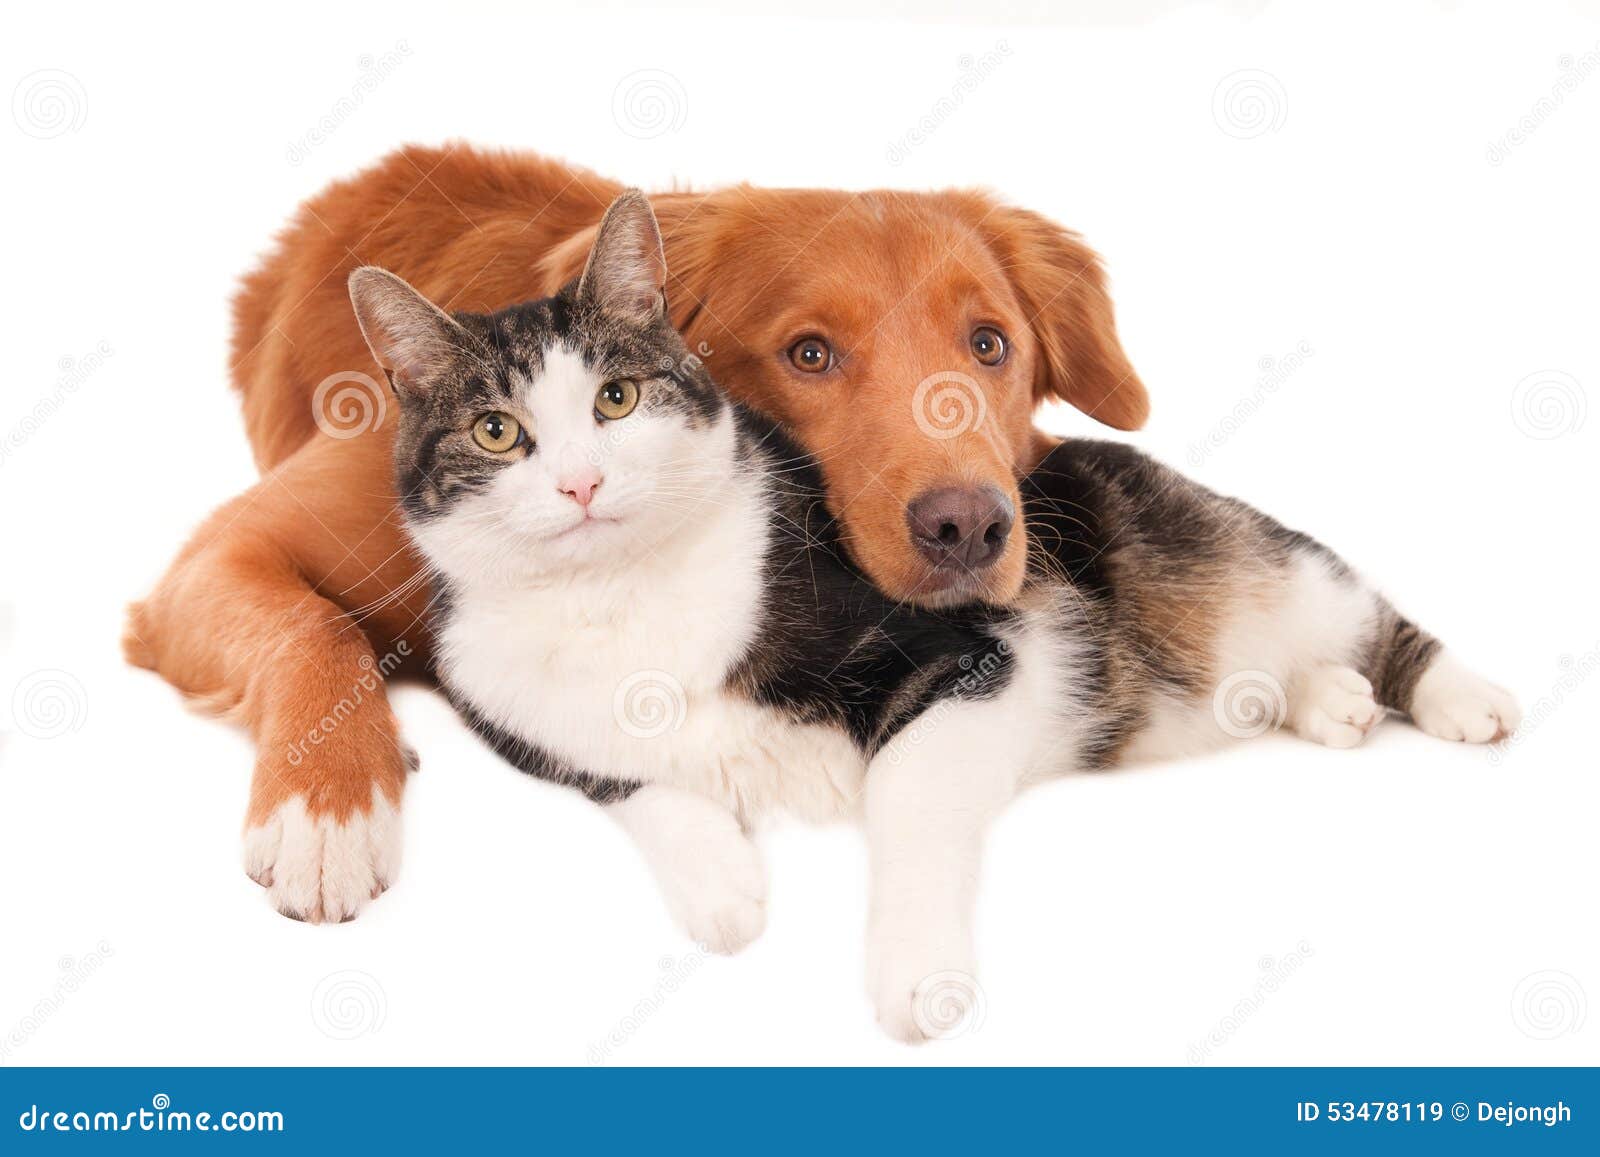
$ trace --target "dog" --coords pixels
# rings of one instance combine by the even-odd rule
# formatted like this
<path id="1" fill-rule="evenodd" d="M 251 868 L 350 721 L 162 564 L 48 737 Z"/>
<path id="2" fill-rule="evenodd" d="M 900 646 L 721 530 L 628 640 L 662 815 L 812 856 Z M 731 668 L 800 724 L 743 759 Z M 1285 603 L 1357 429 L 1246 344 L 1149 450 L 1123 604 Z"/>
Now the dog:
<path id="1" fill-rule="evenodd" d="M 448 309 L 485 312 L 553 292 L 581 271 L 603 213 L 623 186 L 589 171 L 537 155 L 488 153 L 456 145 L 404 149 L 310 199 L 236 297 L 232 371 L 262 481 L 211 515 L 148 597 L 130 608 L 124 651 L 198 701 L 246 723 L 259 746 L 246 816 L 246 847 L 274 846 L 273 862 L 245 862 L 283 914 L 312 921 L 348 919 L 389 885 L 399 867 L 401 792 L 415 757 L 403 743 L 384 690 L 384 677 L 427 664 L 432 594 L 398 520 L 388 390 L 347 307 L 345 280 L 358 265 L 383 265 Z M 1017 597 L 1027 568 L 1018 478 L 1055 445 L 1031 423 L 1040 404 L 1063 399 L 1111 428 L 1137 429 L 1150 401 L 1120 344 L 1101 263 L 1078 236 L 1035 213 L 971 190 L 928 193 L 763 189 L 742 185 L 705 193 L 671 192 L 650 199 L 666 239 L 669 314 L 692 350 L 741 402 L 783 423 L 818 461 L 838 534 L 852 558 L 889 598 L 931 608 Z"/>

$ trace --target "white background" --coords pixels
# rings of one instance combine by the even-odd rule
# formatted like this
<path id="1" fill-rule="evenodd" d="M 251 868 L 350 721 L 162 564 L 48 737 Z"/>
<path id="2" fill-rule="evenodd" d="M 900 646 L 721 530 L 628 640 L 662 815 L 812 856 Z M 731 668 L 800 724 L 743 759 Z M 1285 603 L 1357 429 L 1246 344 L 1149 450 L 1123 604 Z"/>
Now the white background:
<path id="1" fill-rule="evenodd" d="M 4 239 L 0 593 L 6 620 L 0 682 L 0 1043 L 2 1063 L 590 1063 L 722 1062 L 869 1063 L 1600 1063 L 1595 721 L 1600 705 L 1600 618 L 1594 596 L 1600 226 L 1600 24 L 1595 5 L 1372 4 L 1317 18 L 1294 4 L 1094 6 L 1074 13 L 989 2 L 972 9 L 1011 26 L 969 24 L 952 3 L 905 5 L 926 23 L 860 18 L 864 3 L 807 5 L 811 18 L 591 6 L 587 16 L 393 2 L 360 14 L 331 3 L 154 16 L 143 8 L 14 7 L 0 54 L 0 86 L 20 92 L 0 126 Z M 400 143 L 454 138 L 551 152 L 644 185 L 988 186 L 1081 230 L 1108 260 L 1125 343 L 1155 402 L 1139 446 L 1333 544 L 1532 712 L 1522 741 L 1502 756 L 1432 740 L 1392 720 L 1354 753 L 1271 737 L 1202 761 L 1060 781 L 1023 798 L 993 832 L 979 918 L 987 1020 L 963 1038 L 913 1050 L 879 1038 L 863 988 L 865 860 L 857 831 L 780 825 L 764 838 L 772 880 L 769 931 L 741 958 L 701 960 L 676 930 L 625 837 L 582 799 L 513 774 L 468 735 L 432 692 L 401 690 L 397 710 L 425 765 L 408 789 L 406 866 L 396 887 L 350 926 L 312 927 L 280 918 L 239 868 L 237 841 L 253 752 L 242 734 L 185 710 L 171 687 L 119 660 L 121 606 L 149 588 L 198 520 L 255 477 L 225 373 L 230 292 L 297 201 Z M 43 670 L 66 688 L 55 723 L 17 718 L 13 687 L 37 688 Z M 318 142 L 305 139 L 389 52 L 401 62 Z M 1010 54 L 945 117 L 932 113 L 975 59 L 1005 43 Z M 652 69 L 660 120 L 613 99 Z M 1102 433 L 1074 411 L 1042 419 L 1060 433 Z M 890 149 L 926 116 L 939 122 L 895 164 Z M 1303 343 L 1310 352 L 1273 390 L 1258 384 Z"/>

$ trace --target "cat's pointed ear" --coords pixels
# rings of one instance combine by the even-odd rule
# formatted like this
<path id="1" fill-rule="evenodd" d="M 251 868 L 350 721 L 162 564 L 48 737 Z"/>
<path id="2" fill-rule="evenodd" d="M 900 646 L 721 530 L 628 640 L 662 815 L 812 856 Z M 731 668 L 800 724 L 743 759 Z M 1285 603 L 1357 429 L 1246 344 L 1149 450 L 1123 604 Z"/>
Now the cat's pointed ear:
<path id="1" fill-rule="evenodd" d="M 661 232 L 645 194 L 636 189 L 627 189 L 610 205 L 602 221 L 578 287 L 578 299 L 591 301 L 607 312 L 619 314 L 644 325 L 665 314 L 666 266 Z"/>
<path id="2" fill-rule="evenodd" d="M 353 270 L 347 282 L 358 323 L 372 353 L 397 390 L 403 386 L 420 387 L 451 366 L 470 339 L 460 324 L 399 277 L 377 266 L 364 266 Z"/>

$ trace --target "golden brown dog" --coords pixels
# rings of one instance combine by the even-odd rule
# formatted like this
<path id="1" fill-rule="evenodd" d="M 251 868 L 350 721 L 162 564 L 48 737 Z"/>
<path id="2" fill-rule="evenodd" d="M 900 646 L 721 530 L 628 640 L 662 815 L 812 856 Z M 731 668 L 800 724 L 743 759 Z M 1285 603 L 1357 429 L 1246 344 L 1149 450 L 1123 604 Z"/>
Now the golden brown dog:
<path id="1" fill-rule="evenodd" d="M 599 219 L 621 185 L 554 160 L 453 148 L 407 148 L 309 201 L 237 298 L 234 376 L 263 481 L 213 514 L 148 599 L 132 608 L 127 639 L 129 658 L 250 725 L 260 747 L 246 824 L 275 849 L 272 872 L 248 864 L 286 914 L 317 920 L 353 916 L 317 888 L 325 873 L 366 873 L 375 896 L 394 874 L 398 807 L 408 764 L 381 677 L 426 654 L 429 592 L 396 520 L 387 392 L 350 312 L 345 278 L 359 264 L 386 266 L 447 308 L 485 312 L 551 292 L 579 273 Z M 1099 262 L 1072 232 L 982 194 L 768 190 L 739 186 L 708 193 L 671 193 L 652 198 L 667 244 L 670 314 L 716 378 L 743 401 L 784 421 L 822 462 L 832 512 L 855 559 L 890 596 L 933 606 L 975 599 L 1007 601 L 1021 589 L 1025 555 L 1016 479 L 1050 444 L 1030 423 L 1039 403 L 1061 398 L 1114 428 L 1137 428 L 1147 415 L 1147 395 L 1120 348 Z M 365 824 L 369 851 L 363 864 L 325 863 L 335 844 L 316 835 L 329 825 Z M 297 795 L 305 805 L 303 831 L 260 833 L 266 819 Z"/>

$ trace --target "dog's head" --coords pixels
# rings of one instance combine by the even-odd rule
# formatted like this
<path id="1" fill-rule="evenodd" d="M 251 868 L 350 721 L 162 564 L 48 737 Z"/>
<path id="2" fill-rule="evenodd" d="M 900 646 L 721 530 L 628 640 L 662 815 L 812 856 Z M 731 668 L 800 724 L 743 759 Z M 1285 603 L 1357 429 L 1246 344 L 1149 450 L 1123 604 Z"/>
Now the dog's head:
<path id="1" fill-rule="evenodd" d="M 1117 341 L 1112 308 L 1096 256 L 1074 235 L 1035 213 L 1003 206 L 983 194 L 772 190 L 738 187 L 709 194 L 672 194 L 652 198 L 666 238 L 670 313 L 715 378 L 738 399 L 784 422 L 822 463 L 831 511 L 854 558 L 889 596 L 928 606 L 1011 599 L 1022 587 L 1026 555 L 1017 478 L 1039 455 L 1031 415 L 1047 399 L 1064 399 L 1107 425 L 1128 430 L 1143 424 L 1149 400 Z"/>

